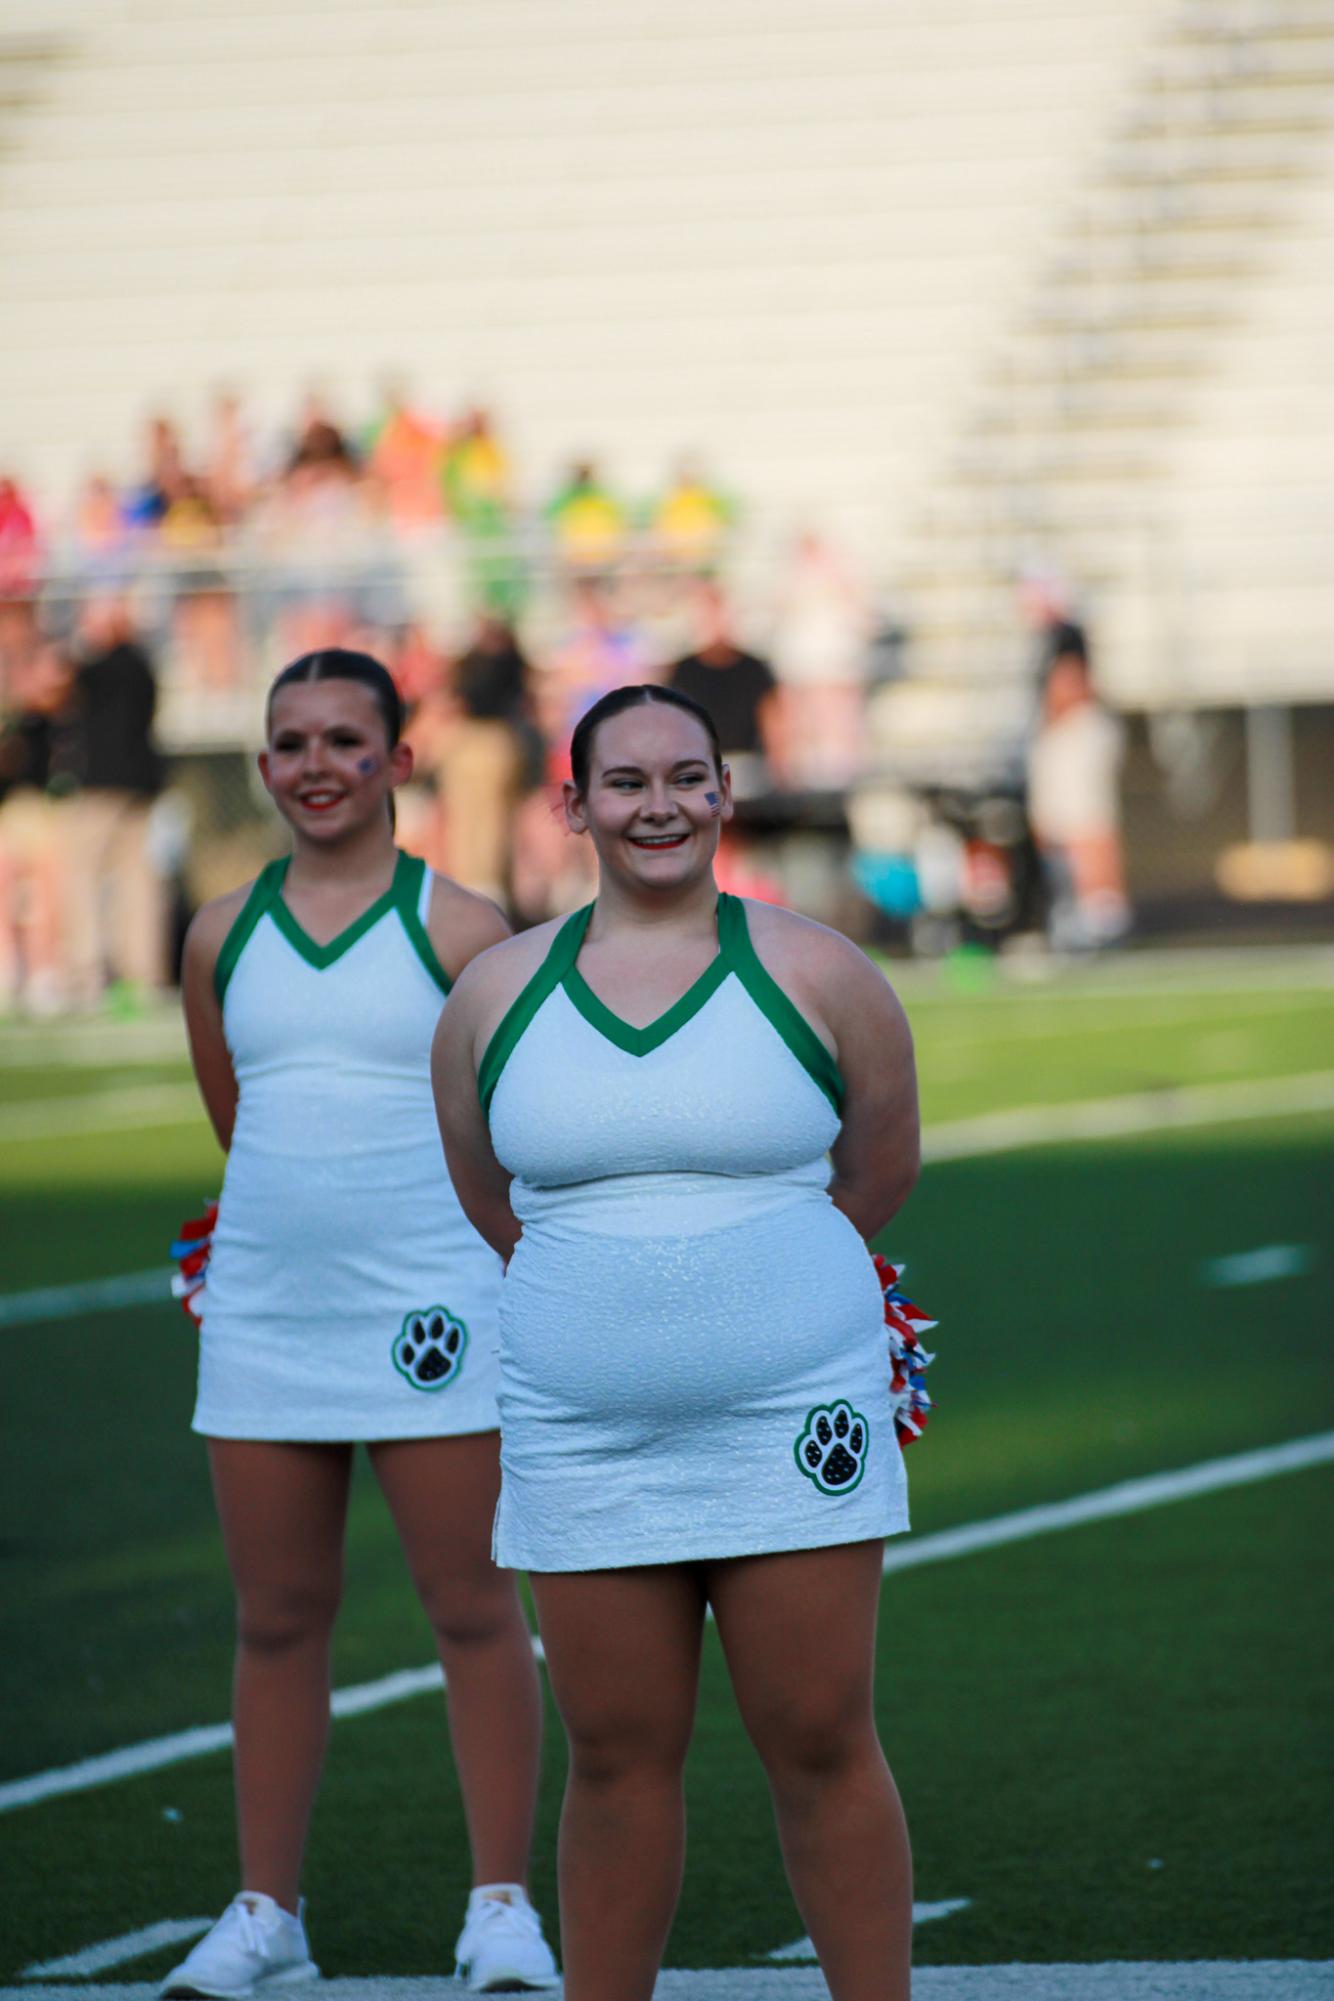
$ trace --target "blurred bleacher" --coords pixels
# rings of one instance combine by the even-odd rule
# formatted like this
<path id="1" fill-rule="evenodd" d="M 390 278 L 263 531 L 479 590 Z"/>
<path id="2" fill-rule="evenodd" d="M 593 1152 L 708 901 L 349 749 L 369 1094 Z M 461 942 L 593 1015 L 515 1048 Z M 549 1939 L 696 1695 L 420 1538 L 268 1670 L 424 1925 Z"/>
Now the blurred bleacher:
<path id="1" fill-rule="evenodd" d="M 1334 683 L 1334 0 L 865 0 L 826 1 L 468 0 L 7 0 L 0 98 L 0 267 L 5 273 L 6 391 L 0 458 L 46 494 L 68 489 L 91 465 L 122 459 L 145 410 L 168 406 L 189 420 L 223 382 L 272 415 L 312 382 L 354 401 L 389 370 L 495 404 L 523 465 L 554 467 L 592 448 L 628 486 L 650 486 L 685 446 L 696 446 L 745 500 L 750 581 L 772 578 L 796 529 L 814 523 L 854 555 L 907 632 L 906 675 L 873 698 L 871 731 L 883 757 L 930 756 L 969 733 L 1014 742 L 1027 727 L 1032 640 L 1016 613 L 1015 578 L 1028 565 L 1066 576 L 1081 596 L 1107 692 L 1127 708 L 1328 700 Z"/>

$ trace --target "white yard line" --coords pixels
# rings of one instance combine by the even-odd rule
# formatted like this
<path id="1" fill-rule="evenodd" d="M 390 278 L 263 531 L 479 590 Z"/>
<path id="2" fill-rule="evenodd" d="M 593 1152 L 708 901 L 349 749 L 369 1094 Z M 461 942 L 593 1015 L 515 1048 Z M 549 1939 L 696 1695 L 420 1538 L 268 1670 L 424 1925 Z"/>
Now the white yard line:
<path id="1" fill-rule="evenodd" d="M 1046 1964 L 922 1968 L 913 1972 L 914 2001 L 1330 2001 L 1334 1991 L 1334 1961 L 1120 1962 L 1102 1965 Z M 817 1968 L 762 1968 L 709 1971 L 670 1970 L 658 1976 L 655 2001 L 827 2001 L 828 1990 Z M 324 1981 L 309 1990 L 323 2001 L 439 2001 L 442 1993 L 460 1991 L 439 1974 L 412 1978 L 353 1978 Z M 42 1988 L 47 2001 L 156 2001 L 157 1985 L 143 1982 L 99 1986 L 83 1983 Z M 34 2001 L 32 1987 L 0 1987 L 0 2001 Z"/>
<path id="2" fill-rule="evenodd" d="M 118 1130 L 138 1130 L 156 1126 L 192 1124 L 204 1120 L 199 1094 L 193 1083 L 165 1083 L 115 1089 L 89 1096 L 76 1094 L 9 1105 L 0 1109 L 0 1142 L 33 1141 L 69 1136 L 82 1137 Z"/>
<path id="3" fill-rule="evenodd" d="M 923 1137 L 923 1158 L 929 1162 L 955 1161 L 1044 1145 L 1114 1138 L 1187 1127 L 1334 1110 L 1334 1070 L 1286 1078 L 1194 1086 L 1070 1104 L 999 1111 L 971 1119 L 927 1127 Z M 169 1271 L 162 1268 L 116 1277 L 0 1295 L 0 1327 L 30 1324 L 169 1297 Z M 161 1086 L 152 1092 L 108 1094 L 117 1117 L 132 1125 L 142 1122 L 129 1116 L 128 1102 L 178 1092 L 189 1111 L 168 1116 L 165 1098 L 162 1123 L 188 1123 L 202 1116 L 193 1086 Z M 61 1115 L 71 1114 L 62 1131 L 93 1130 L 86 1122 L 89 1107 L 83 1101 L 81 1127 L 72 1115 L 78 1107 L 55 1101 Z M 42 1106 L 10 1108 L 13 1115 L 52 1109 L 52 1100 Z M 17 1136 L 0 1112 L 0 1139 Z M 33 1125 L 22 1137 L 48 1136 Z"/>
<path id="4" fill-rule="evenodd" d="M 1017 1108 L 927 1127 L 923 1135 L 923 1160 L 929 1162 L 951 1161 L 1044 1145 L 1124 1137 L 1197 1126 L 1334 1110 L 1334 1070 L 1280 1078 L 1241 1080 L 1129 1094 L 1065 1104 Z"/>
<path id="5" fill-rule="evenodd" d="M 1308 1245 L 1274 1244 L 1215 1258 L 1206 1262 L 1201 1271 L 1201 1283 L 1216 1287 L 1238 1287 L 1270 1282 L 1288 1277 L 1302 1275 L 1313 1267 L 1317 1260 L 1316 1247 Z"/>
<path id="6" fill-rule="evenodd" d="M 914 1902 L 912 1907 L 913 1927 L 933 1922 L 969 1907 L 972 1901 L 966 1897 L 929 1902 Z M 805 1936 L 789 1945 L 779 1948 L 765 1956 L 771 1964 L 814 1964 L 818 1958 L 810 1936 Z"/>
<path id="7" fill-rule="evenodd" d="M 1058 1503 L 1036 1506 L 912 1540 L 892 1539 L 887 1546 L 883 1566 L 886 1575 L 1025 1540 L 1048 1533 L 1146 1511 L 1159 1506 L 1334 1463 L 1334 1435 L 1332 1431 L 1121 1483 Z"/>
<path id="8" fill-rule="evenodd" d="M 1071 1527 L 1112 1518 L 1334 1462 L 1334 1431 L 1120 1484 L 1059 1503 L 1035 1507 L 906 1542 L 898 1538 L 888 1545 L 883 1566 L 886 1574 L 951 1559 Z M 0 1812 L 13 1811 L 48 1799 L 124 1780 L 231 1747 L 231 1724 L 213 1724 L 177 1732 L 0 1785 Z M 433 1664 L 407 1669 L 333 1693 L 332 1710 L 336 1718 L 365 1714 L 444 1685 L 439 1664 Z M 534 1637 L 534 1653 L 542 1659 L 541 1641 Z"/>
<path id="9" fill-rule="evenodd" d="M 171 1300 L 172 1267 L 163 1266 L 149 1270 L 60 1286 L 45 1287 L 0 1296 L 0 1328 L 13 1325 L 35 1325 L 54 1320 L 74 1318 L 89 1313 Z"/>
<path id="10" fill-rule="evenodd" d="M 57 1980 L 86 1976 L 144 1956 L 150 1953 L 197 1937 L 210 1928 L 213 1919 L 164 1920 L 56 1959 L 37 1963 L 23 1969 L 20 1977 L 25 1980 Z"/>

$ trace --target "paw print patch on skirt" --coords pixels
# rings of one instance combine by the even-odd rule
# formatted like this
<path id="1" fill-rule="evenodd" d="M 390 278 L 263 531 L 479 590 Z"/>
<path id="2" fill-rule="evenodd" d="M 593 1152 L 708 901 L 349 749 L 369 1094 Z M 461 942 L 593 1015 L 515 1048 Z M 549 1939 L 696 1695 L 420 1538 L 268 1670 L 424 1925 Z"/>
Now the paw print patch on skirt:
<path id="1" fill-rule="evenodd" d="M 850 1493 L 861 1483 L 869 1444 L 869 1426 L 866 1419 L 841 1399 L 827 1406 L 815 1406 L 808 1414 L 804 1428 L 794 1445 L 797 1467 L 823 1495 L 836 1496 Z"/>
<path id="2" fill-rule="evenodd" d="M 409 1312 L 391 1349 L 394 1365 L 412 1387 L 427 1392 L 443 1391 L 457 1381 L 461 1372 L 468 1341 L 467 1326 L 445 1307 L 437 1305 Z"/>

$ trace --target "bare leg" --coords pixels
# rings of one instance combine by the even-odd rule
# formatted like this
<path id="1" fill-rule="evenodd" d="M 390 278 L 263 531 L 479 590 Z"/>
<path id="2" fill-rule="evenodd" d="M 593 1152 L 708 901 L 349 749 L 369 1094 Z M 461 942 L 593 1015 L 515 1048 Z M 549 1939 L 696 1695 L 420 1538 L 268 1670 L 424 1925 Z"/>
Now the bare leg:
<path id="1" fill-rule="evenodd" d="M 242 1887 L 267 1894 L 295 1913 L 308 1824 L 321 1770 L 328 1731 L 330 1639 L 341 1593 L 343 1544 L 351 1454 L 348 1446 L 239 1441 L 209 1440 L 210 1465 L 227 1556 L 236 1590 L 238 1622 L 233 1701 L 236 1794 Z"/>
<path id="2" fill-rule="evenodd" d="M 694 1719 L 704 1605 L 701 1581 L 692 1568 L 666 1566 L 532 1577 L 552 1688 L 570 1740 L 570 1770 L 561 1823 L 559 1861 L 562 1952 L 566 2001 L 649 2001 L 679 1893 L 684 1856 L 683 1766 Z"/>
<path id="3" fill-rule="evenodd" d="M 743 1719 L 767 1771 L 789 1880 L 835 2001 L 908 2001 L 911 1957 L 911 1858 L 901 1804 L 878 1741 L 872 1709 L 876 1613 L 881 1580 L 882 1544 L 878 1541 L 727 1561 L 707 1568 L 709 1590 Z"/>
<path id="4" fill-rule="evenodd" d="M 447 1682 L 449 1723 L 472 1849 L 474 1883 L 526 1883 L 537 1789 L 542 1722 L 540 1685 L 529 1632 L 512 1573 L 497 1569 L 490 1556 L 491 1525 L 499 1489 L 498 1433 L 492 1432 L 453 1438 L 389 1441 L 369 1447 L 373 1466 L 398 1528 L 416 1588 L 433 1627 Z"/>

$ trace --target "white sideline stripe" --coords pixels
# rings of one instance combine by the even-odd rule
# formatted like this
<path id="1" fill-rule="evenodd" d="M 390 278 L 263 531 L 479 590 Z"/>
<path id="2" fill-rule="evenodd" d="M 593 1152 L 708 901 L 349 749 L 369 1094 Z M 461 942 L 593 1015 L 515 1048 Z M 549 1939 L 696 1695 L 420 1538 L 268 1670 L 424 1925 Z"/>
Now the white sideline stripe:
<path id="1" fill-rule="evenodd" d="M 1093 1521 L 1097 1521 L 1334 1461 L 1334 1431 L 1302 1439 L 1124 1483 L 1059 1503 L 1034 1507 L 887 1548 L 882 1569 L 888 1574 Z M 229 1747 L 233 1738 L 230 1724 L 199 1726 L 0 1785 L 0 1812 L 12 1811 L 51 1798 L 112 1783 Z M 419 1668 L 399 1670 L 374 1681 L 334 1692 L 330 1703 L 334 1717 L 361 1715 L 443 1685 L 443 1673 L 436 1662 Z M 533 1636 L 534 1657 L 544 1659 L 541 1639 Z"/>
<path id="2" fill-rule="evenodd" d="M 939 1532 L 912 1542 L 893 1541 L 887 1546 L 882 1570 L 889 1574 L 1028 1539 L 1046 1533 L 1145 1511 L 1167 1503 L 1254 1483 L 1334 1461 L 1333 1430 L 1281 1445 L 1216 1459 L 1170 1472 L 1131 1480 L 1058 1503 L 1035 1506 L 981 1522 Z"/>
<path id="3" fill-rule="evenodd" d="M 60 1958 L 35 1964 L 23 1969 L 20 1978 L 26 1980 L 46 1980 L 89 1975 L 170 1945 L 197 1937 L 210 1928 L 213 1919 L 164 1920 Z"/>
<path id="4" fill-rule="evenodd" d="M 1135 1962 L 938 1967 L 915 1969 L 912 1982 L 916 2001 L 1330 2001 L 1334 1961 L 1256 1960 L 1249 1961 Z M 711 1971 L 668 1970 L 658 1976 L 655 2001 L 828 2001 L 828 1990 L 818 1969 L 765 1967 Z M 437 1976 L 411 1978 L 350 1978 L 320 1981 L 317 1991 L 324 2001 L 436 2001 L 454 1985 Z M 44 1990 L 50 2001 L 156 2001 L 158 1985 L 144 1982 L 101 1985 L 78 1984 Z M 0 2001 L 33 2001 L 31 1987 L 0 1987 Z"/>
<path id="5" fill-rule="evenodd" d="M 7 1812 L 50 1798 L 101 1786 L 226 1749 L 233 1744 L 232 1724 L 225 1723 L 191 1728 L 0 1785 L 0 1812 Z M 333 1718 L 357 1717 L 445 1686 L 443 1671 L 438 1661 L 417 1668 L 397 1670 L 373 1681 L 333 1691 L 330 1704 Z M 540 1636 L 532 1635 L 533 1656 L 540 1662 L 546 1658 Z"/>
<path id="6" fill-rule="evenodd" d="M 1219 1287 L 1236 1287 L 1268 1282 L 1290 1276 L 1299 1276 L 1310 1270 L 1316 1261 L 1315 1247 L 1307 1245 L 1275 1244 L 1216 1258 L 1206 1262 L 1201 1271 L 1202 1283 Z"/>
<path id="7" fill-rule="evenodd" d="M 1148 1132 L 1334 1109 L 1334 1070 L 1287 1077 L 1194 1085 L 1067 1104 L 1005 1110 L 926 1128 L 921 1152 L 925 1162 L 949 1161 L 1055 1143 L 1128 1136 Z"/>
<path id="8" fill-rule="evenodd" d="M 951 1160 L 1045 1144 L 1101 1138 L 1226 1121 L 1334 1109 L 1334 1070 L 1287 1077 L 1191 1085 L 1050 1106 L 1013 1108 L 927 1128 L 922 1152 L 927 1161 Z M 0 1142 L 94 1135 L 109 1131 L 191 1123 L 204 1117 L 195 1085 L 182 1083 L 108 1091 L 91 1100 L 78 1097 L 41 1100 L 0 1109 Z"/>
<path id="9" fill-rule="evenodd" d="M 193 1123 L 204 1118 L 199 1095 L 194 1084 L 161 1084 L 105 1091 L 92 1098 L 76 1095 L 16 1104 L 0 1109 L 0 1141 L 30 1141 L 65 1136 L 88 1136 L 114 1130 Z"/>
<path id="10" fill-rule="evenodd" d="M 970 1906 L 971 1900 L 966 1897 L 929 1902 L 914 1902 L 912 1908 L 912 1921 L 914 1927 L 946 1917 Z M 816 1963 L 817 1955 L 811 1939 L 806 1936 L 789 1945 L 775 1950 L 765 1956 L 770 1963 Z"/>
<path id="11" fill-rule="evenodd" d="M 1164 1129 L 1334 1109 L 1334 1071 L 1287 1078 L 1200 1086 L 1058 1106 L 1009 1110 L 927 1128 L 923 1136 L 923 1159 L 929 1162 L 958 1160 L 1046 1144 L 1123 1136 Z M 170 1270 L 157 1269 L 121 1277 L 0 1295 L 0 1327 L 29 1324 L 169 1297 Z M 189 1087 L 190 1117 L 198 1113 L 198 1099 Z"/>
<path id="12" fill-rule="evenodd" d="M 0 1296 L 0 1326 L 33 1325 L 53 1320 L 77 1317 L 84 1313 L 171 1300 L 171 1266 L 61 1286 L 46 1287 Z"/>

